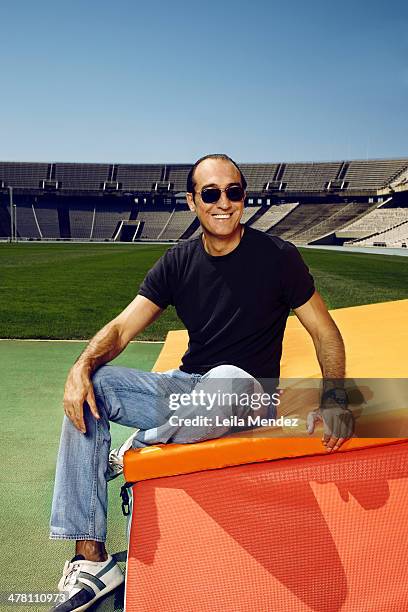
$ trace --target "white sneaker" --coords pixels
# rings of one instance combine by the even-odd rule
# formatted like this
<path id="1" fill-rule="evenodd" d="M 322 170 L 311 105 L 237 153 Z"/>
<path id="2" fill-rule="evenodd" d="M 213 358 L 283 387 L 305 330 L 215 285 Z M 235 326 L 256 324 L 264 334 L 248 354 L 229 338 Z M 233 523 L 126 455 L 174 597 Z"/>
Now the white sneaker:
<path id="1" fill-rule="evenodd" d="M 115 560 L 109 554 L 107 560 L 102 562 L 94 562 L 86 560 L 82 555 L 77 555 L 70 562 L 66 561 L 64 567 L 63 574 L 58 584 L 58 589 L 65 597 L 65 601 L 55 606 L 52 610 L 56 612 L 69 612 L 86 610 L 99 599 L 117 587 L 124 582 L 124 575 Z"/>
<path id="2" fill-rule="evenodd" d="M 124 453 L 132 447 L 133 440 L 137 434 L 141 429 L 136 429 L 128 439 L 119 447 L 111 450 L 109 454 L 108 462 L 107 481 L 109 481 L 115 478 L 120 475 L 123 471 L 123 459 Z"/>

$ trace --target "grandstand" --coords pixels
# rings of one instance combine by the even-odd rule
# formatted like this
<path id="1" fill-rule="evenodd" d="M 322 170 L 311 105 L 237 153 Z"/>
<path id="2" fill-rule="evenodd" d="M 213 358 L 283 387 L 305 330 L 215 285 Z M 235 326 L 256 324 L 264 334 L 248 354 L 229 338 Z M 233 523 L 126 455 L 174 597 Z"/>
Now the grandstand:
<path id="1" fill-rule="evenodd" d="M 185 198 L 186 179 L 192 164 L 116 164 L 0 162 L 0 240 L 130 241 L 169 241 L 184 240 L 201 232 L 195 215 L 188 210 Z M 408 159 L 385 159 L 324 162 L 239 164 L 248 182 L 247 195 L 242 222 L 252 227 L 289 240 L 296 244 L 365 245 L 406 246 L 408 213 Z"/>
<path id="2" fill-rule="evenodd" d="M 398 207 L 389 209 L 380 207 L 367 214 L 350 224 L 345 228 L 344 233 L 349 237 L 364 238 L 389 229 L 404 221 L 408 221 L 408 208 L 398 208 Z"/>
<path id="3" fill-rule="evenodd" d="M 158 239 L 170 220 L 171 212 L 169 211 L 157 211 L 154 210 L 150 211 L 145 211 L 138 213 L 138 219 L 141 223 L 141 232 L 139 237 L 141 238 L 153 240 Z"/>
<path id="4" fill-rule="evenodd" d="M 100 240 L 112 240 L 121 221 L 126 221 L 130 219 L 131 209 L 128 202 L 119 202 L 114 205 L 111 203 L 107 206 L 98 208 L 94 207 L 94 222 L 92 226 L 90 237 L 91 239 Z"/>
<path id="5" fill-rule="evenodd" d="M 270 229 L 277 224 L 282 220 L 293 210 L 298 206 L 298 203 L 289 203 L 285 204 L 277 205 L 272 205 L 266 208 L 266 210 L 252 222 L 250 222 L 251 226 L 255 229 L 266 231 Z"/>
<path id="6" fill-rule="evenodd" d="M 177 240 L 191 227 L 195 219 L 195 214 L 189 210 L 176 210 L 174 208 L 167 223 L 163 228 L 161 232 L 158 236 L 159 239 L 166 240 Z"/>
<path id="7" fill-rule="evenodd" d="M 353 241 L 352 243 L 347 242 L 346 246 L 350 244 L 357 246 L 389 247 L 400 248 L 408 248 L 408 222 L 406 221 L 393 227 L 381 232 L 376 233 L 376 234 L 365 239 Z"/>

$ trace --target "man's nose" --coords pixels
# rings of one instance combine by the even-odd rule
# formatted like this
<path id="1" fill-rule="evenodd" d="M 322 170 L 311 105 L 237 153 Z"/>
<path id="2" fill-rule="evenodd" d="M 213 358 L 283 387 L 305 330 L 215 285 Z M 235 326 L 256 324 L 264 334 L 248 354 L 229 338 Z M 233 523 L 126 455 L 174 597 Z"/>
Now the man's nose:
<path id="1" fill-rule="evenodd" d="M 220 198 L 218 202 L 218 206 L 224 209 L 228 209 L 231 205 L 231 203 L 227 196 L 225 192 L 221 192 L 221 194 Z"/>

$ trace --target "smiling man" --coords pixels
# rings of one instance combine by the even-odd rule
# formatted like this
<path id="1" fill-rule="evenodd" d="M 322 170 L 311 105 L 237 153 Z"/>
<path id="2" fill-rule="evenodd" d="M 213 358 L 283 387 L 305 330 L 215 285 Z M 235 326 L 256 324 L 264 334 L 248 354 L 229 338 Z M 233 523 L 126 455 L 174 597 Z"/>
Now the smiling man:
<path id="1" fill-rule="evenodd" d="M 315 287 L 313 280 L 297 249 L 289 242 L 244 226 L 240 222 L 244 206 L 246 181 L 239 167 L 227 155 L 209 155 L 197 161 L 190 171 L 187 182 L 187 203 L 199 218 L 203 234 L 169 248 L 146 276 L 135 299 L 114 319 L 95 335 L 69 372 L 64 393 L 64 417 L 58 457 L 50 526 L 50 538 L 76 541 L 76 553 L 71 562 L 66 562 L 59 586 L 68 599 L 54 609 L 63 612 L 87 609 L 98 599 L 123 582 L 123 576 L 114 559 L 106 552 L 107 481 L 122 472 L 124 452 L 130 448 L 160 443 L 191 443 L 218 437 L 233 431 L 231 416 L 244 419 L 276 416 L 275 404 L 266 405 L 255 413 L 251 406 L 218 401 L 209 406 L 194 401 L 194 397 L 216 397 L 221 389 L 243 395 L 263 391 L 258 379 L 275 380 L 279 378 L 283 336 L 288 315 L 293 310 L 312 337 L 326 387 L 319 416 L 326 424 L 325 444 L 328 451 L 336 450 L 352 432 L 352 416 L 347 407 L 345 394 L 336 382 L 345 376 L 345 358 L 342 338 Z M 178 369 L 162 373 L 143 372 L 133 369 L 107 365 L 170 304 L 174 305 L 189 334 L 189 346 Z M 109 420 L 137 429 L 121 447 L 110 452 Z M 172 419 L 171 397 L 184 398 L 177 410 L 178 419 Z M 198 422 L 194 428 L 184 424 Z"/>

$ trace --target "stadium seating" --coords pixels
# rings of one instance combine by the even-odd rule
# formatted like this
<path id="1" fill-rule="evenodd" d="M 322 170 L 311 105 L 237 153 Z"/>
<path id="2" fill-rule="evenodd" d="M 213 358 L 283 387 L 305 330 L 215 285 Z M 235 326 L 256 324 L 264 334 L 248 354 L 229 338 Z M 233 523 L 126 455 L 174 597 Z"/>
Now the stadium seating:
<path id="1" fill-rule="evenodd" d="M 345 206 L 331 216 L 309 230 L 309 237 L 307 238 L 307 242 L 311 242 L 319 236 L 325 235 L 332 231 L 345 227 L 350 221 L 352 219 L 356 218 L 370 210 L 371 210 L 371 206 L 364 201 L 359 202 L 350 202 Z"/>
<path id="2" fill-rule="evenodd" d="M 336 204 L 330 203 L 301 203 L 290 212 L 280 221 L 271 228 L 269 232 L 284 239 L 290 240 L 299 233 L 304 231 L 315 224 L 320 223 L 322 218 L 331 216 L 332 212 L 336 212 L 340 209 Z"/>
<path id="3" fill-rule="evenodd" d="M 69 215 L 71 238 L 74 239 L 90 239 L 92 235 L 92 231 L 95 218 L 95 207 L 91 204 L 87 205 L 83 204 L 82 205 L 72 206 L 69 207 Z"/>
<path id="4" fill-rule="evenodd" d="M 192 165 L 180 164 L 182 165 L 173 164 L 168 167 L 167 180 L 173 184 L 173 188 L 175 192 L 185 192 L 186 190 L 187 175 Z"/>
<path id="5" fill-rule="evenodd" d="M 99 190 L 105 181 L 109 180 L 109 164 L 104 164 L 56 163 L 54 176 L 60 188 L 72 190 Z"/>
<path id="6" fill-rule="evenodd" d="M 346 226 L 343 231 L 343 234 L 350 238 L 363 238 L 389 229 L 403 222 L 408 220 L 408 208 L 394 207 L 396 208 L 377 208 L 363 217 Z"/>
<path id="7" fill-rule="evenodd" d="M 58 215 L 58 210 L 51 205 L 47 207 L 43 205 L 35 208 L 35 213 L 41 233 L 42 237 L 51 239 L 60 238 L 60 231 Z"/>
<path id="8" fill-rule="evenodd" d="M 241 218 L 241 223 L 246 224 L 246 223 L 250 223 L 251 218 L 259 211 L 259 206 L 245 206 L 244 209 L 243 214 Z"/>
<path id="9" fill-rule="evenodd" d="M 106 205 L 97 209 L 95 219 L 92 235 L 92 240 L 102 240 L 113 239 L 115 231 L 118 229 L 118 225 L 123 220 L 128 220 L 130 216 L 130 204 L 126 202 L 119 202 L 115 207 Z"/>
<path id="10" fill-rule="evenodd" d="M 4 181 L 7 187 L 32 188 L 38 189 L 41 181 L 47 178 L 48 174 L 48 164 L 44 163 L 14 162 L 0 162 L 0 181 Z"/>
<path id="11" fill-rule="evenodd" d="M 348 188 L 367 190 L 384 186 L 388 183 L 399 173 L 407 167 L 407 160 L 380 160 L 350 161 L 345 178 L 348 184 Z"/>
<path id="12" fill-rule="evenodd" d="M 190 211 L 179 211 L 173 210 L 172 214 L 167 223 L 163 229 L 159 234 L 158 237 L 163 240 L 174 240 L 180 238 L 183 234 L 190 226 L 193 222 L 195 218 L 195 214 Z"/>
<path id="13" fill-rule="evenodd" d="M 278 164 L 250 164 L 242 163 L 240 166 L 248 184 L 247 189 L 250 192 L 261 192 L 267 183 L 273 181 L 279 166 Z"/>
<path id="14" fill-rule="evenodd" d="M 0 239 L 4 240 L 10 237 L 11 230 L 10 221 L 9 207 L 0 201 Z"/>
<path id="15" fill-rule="evenodd" d="M 345 246 L 372 246 L 397 247 L 408 247 L 408 221 L 405 221 L 394 227 L 382 232 L 380 232 L 362 240 L 355 240 L 351 243 L 346 241 Z"/>
<path id="16" fill-rule="evenodd" d="M 117 181 L 121 184 L 123 189 L 146 191 L 150 192 L 153 184 L 160 181 L 162 176 L 163 166 L 158 164 L 145 165 L 119 164 L 117 168 Z"/>
<path id="17" fill-rule="evenodd" d="M 288 215 L 292 211 L 298 206 L 298 203 L 289 203 L 285 204 L 277 205 L 272 205 L 266 209 L 266 211 L 252 223 L 249 220 L 249 224 L 252 228 L 264 231 L 266 231 L 278 223 Z"/>
<path id="18" fill-rule="evenodd" d="M 186 179 L 192 164 L 117 164 L 0 162 L 0 233 L 5 240 L 10 236 L 11 225 L 8 209 L 11 196 L 17 211 L 17 235 L 19 239 L 110 240 L 179 240 L 198 235 L 200 231 L 196 218 L 188 211 L 185 200 Z M 299 244 L 341 244 L 348 238 L 369 238 L 370 233 L 378 234 L 395 225 L 386 212 L 372 214 L 365 220 L 361 218 L 365 213 L 371 213 L 385 198 L 392 199 L 392 207 L 400 210 L 403 219 L 408 205 L 407 192 L 408 159 L 386 159 L 321 162 L 242 163 L 241 168 L 248 181 L 247 200 L 241 222 Z M 121 222 L 137 218 L 141 223 L 138 231 L 119 231 Z M 405 242 L 404 231 L 386 235 L 387 241 Z M 381 243 L 385 236 L 378 236 Z M 392 208 L 388 204 L 383 210 Z"/>
<path id="19" fill-rule="evenodd" d="M 333 203 L 322 211 L 322 220 L 315 223 L 307 229 L 303 228 L 291 237 L 297 244 L 306 244 L 311 243 L 315 240 L 324 236 L 345 225 L 349 220 L 354 218 L 368 209 L 368 205 L 364 202 L 358 203 Z"/>
<path id="20" fill-rule="evenodd" d="M 170 218 L 170 212 L 158 211 L 146 211 L 144 210 L 139 212 L 137 218 L 143 225 L 142 230 L 139 237 L 152 240 L 157 239 L 164 228 L 167 222 Z"/>
<path id="21" fill-rule="evenodd" d="M 41 239 L 43 236 L 40 231 L 35 215 L 35 209 L 34 204 L 30 205 L 16 207 L 16 220 L 18 236 L 22 238 L 30 238 Z"/>
<path id="22" fill-rule="evenodd" d="M 323 191 L 329 181 L 335 179 L 341 167 L 341 162 L 330 162 L 326 163 L 290 163 L 286 165 L 282 178 L 282 180 L 286 185 L 286 191 Z"/>

